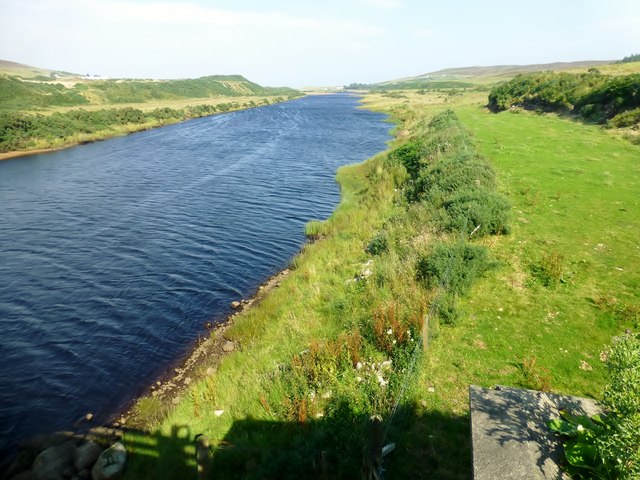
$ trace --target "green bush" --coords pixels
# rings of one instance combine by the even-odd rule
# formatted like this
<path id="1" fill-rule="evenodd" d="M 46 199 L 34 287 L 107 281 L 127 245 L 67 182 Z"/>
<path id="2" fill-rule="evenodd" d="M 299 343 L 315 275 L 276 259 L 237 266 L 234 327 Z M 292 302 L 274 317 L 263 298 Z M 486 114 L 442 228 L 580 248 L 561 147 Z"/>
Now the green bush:
<path id="1" fill-rule="evenodd" d="M 606 414 L 602 416 L 598 415 L 590 418 L 586 416 L 572 416 L 566 411 L 561 412 L 562 419 L 549 422 L 550 428 L 565 438 L 564 447 L 567 469 L 574 479 L 584 479 L 599 478 L 628 480 L 640 478 L 640 334 L 635 333 L 619 337 L 607 353 L 607 364 L 611 378 L 605 389 L 602 403 Z"/>
<path id="2" fill-rule="evenodd" d="M 610 120 L 607 125 L 617 128 L 621 128 L 635 126 L 640 125 L 640 107 L 635 109 L 626 111 L 617 115 Z"/>
<path id="3" fill-rule="evenodd" d="M 481 157 L 472 151 L 463 151 L 443 158 L 424 172 L 407 192 L 407 198 L 411 200 L 425 200 L 439 207 L 445 199 L 458 192 L 482 188 L 491 190 L 495 188 L 495 173 L 491 166 Z"/>
<path id="4" fill-rule="evenodd" d="M 393 150 L 389 155 L 390 160 L 395 161 L 403 165 L 411 178 L 417 178 L 421 169 L 423 168 L 423 160 L 424 146 L 416 140 L 412 140 Z"/>
<path id="5" fill-rule="evenodd" d="M 619 338 L 608 353 L 607 365 L 610 373 L 610 381 L 604 391 L 603 404 L 609 417 L 605 434 L 598 438 L 598 447 L 605 462 L 613 465 L 617 478 L 624 479 L 640 478 L 640 334 L 628 334 Z"/>
<path id="6" fill-rule="evenodd" d="M 461 192 L 443 202 L 442 208 L 438 212 L 436 219 L 438 226 L 444 230 L 462 232 L 468 234 L 475 230 L 474 235 L 478 237 L 495 234 L 509 234 L 510 204 L 506 198 L 498 193 L 483 189 Z"/>
<path id="7" fill-rule="evenodd" d="M 479 278 L 486 272 L 495 266 L 489 255 L 488 248 L 464 242 L 452 244 L 438 243 L 429 255 L 421 257 L 416 264 L 416 279 L 429 288 L 442 286 L 452 295 L 464 295 L 469 291 L 474 281 Z"/>
<path id="8" fill-rule="evenodd" d="M 623 113 L 640 107 L 640 73 L 622 76 L 607 76 L 600 74 L 597 69 L 591 69 L 586 73 L 578 74 L 549 72 L 520 75 L 493 88 L 488 97 L 488 107 L 495 112 L 506 110 L 514 106 L 545 111 L 578 113 L 585 121 L 603 123 Z M 633 115 L 621 118 L 620 122 L 625 123 L 638 117 Z"/>
<path id="9" fill-rule="evenodd" d="M 372 255 L 379 255 L 388 251 L 388 242 L 387 235 L 383 232 L 376 235 L 369 243 L 366 248 L 366 252 Z"/>

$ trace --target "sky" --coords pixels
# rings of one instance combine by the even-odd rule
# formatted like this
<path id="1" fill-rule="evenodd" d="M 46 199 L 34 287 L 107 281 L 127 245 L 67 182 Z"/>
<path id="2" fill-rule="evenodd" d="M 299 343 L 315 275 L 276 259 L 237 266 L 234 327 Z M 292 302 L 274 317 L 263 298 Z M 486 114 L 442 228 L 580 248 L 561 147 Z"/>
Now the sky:
<path id="1" fill-rule="evenodd" d="M 192 78 L 215 74 L 241 74 L 253 81 L 267 86 L 335 86 L 353 83 L 370 83 L 423 74 L 445 68 L 484 65 L 526 64 L 586 60 L 615 60 L 640 51 L 640 0 L 487 0 L 481 1 L 459 0 L 272 0 L 0 0 L 0 58 L 43 68 L 122 78 Z"/>

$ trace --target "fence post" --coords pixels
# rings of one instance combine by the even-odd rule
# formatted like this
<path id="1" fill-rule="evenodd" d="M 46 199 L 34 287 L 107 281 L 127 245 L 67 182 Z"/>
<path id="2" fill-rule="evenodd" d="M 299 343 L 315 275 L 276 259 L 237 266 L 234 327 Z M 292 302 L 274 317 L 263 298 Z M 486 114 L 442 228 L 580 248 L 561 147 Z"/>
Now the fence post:
<path id="1" fill-rule="evenodd" d="M 373 415 L 370 419 L 370 424 L 369 443 L 368 448 L 365 454 L 365 463 L 363 471 L 363 476 L 364 480 L 381 480 L 382 464 L 383 431 L 382 428 L 382 418 L 378 415 Z"/>
<path id="2" fill-rule="evenodd" d="M 197 475 L 198 480 L 207 480 L 208 476 L 208 467 L 210 448 L 210 442 L 208 437 L 202 434 L 200 434 L 195 437 L 196 447 L 196 451 Z"/>

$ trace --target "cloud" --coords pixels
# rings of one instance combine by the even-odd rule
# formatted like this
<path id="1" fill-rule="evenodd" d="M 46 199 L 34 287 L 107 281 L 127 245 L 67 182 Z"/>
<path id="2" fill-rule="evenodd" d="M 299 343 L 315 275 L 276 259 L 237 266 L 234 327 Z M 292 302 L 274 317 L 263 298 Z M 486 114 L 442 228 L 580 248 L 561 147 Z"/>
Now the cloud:
<path id="1" fill-rule="evenodd" d="M 413 31 L 413 36 L 417 38 L 431 38 L 437 35 L 437 30 L 433 29 L 420 28 Z"/>
<path id="2" fill-rule="evenodd" d="M 360 2 L 368 5 L 374 7 L 384 9 L 394 9 L 398 8 L 402 6 L 402 2 L 399 0 L 359 0 Z"/>
<path id="3" fill-rule="evenodd" d="M 377 26 L 349 17 L 321 17 L 288 13 L 283 11 L 244 11 L 211 7 L 191 1 L 174 3 L 164 0 L 137 2 L 118 0 L 5 0 L 0 18 L 0 57 L 44 67 L 119 77 L 169 78 L 205 75 L 215 73 L 242 73 L 259 83 L 279 84 L 287 71 L 286 81 L 297 85 L 311 83 L 311 77 L 329 78 L 342 77 L 347 69 L 356 63 L 359 55 L 370 54 L 385 37 L 385 31 Z"/>

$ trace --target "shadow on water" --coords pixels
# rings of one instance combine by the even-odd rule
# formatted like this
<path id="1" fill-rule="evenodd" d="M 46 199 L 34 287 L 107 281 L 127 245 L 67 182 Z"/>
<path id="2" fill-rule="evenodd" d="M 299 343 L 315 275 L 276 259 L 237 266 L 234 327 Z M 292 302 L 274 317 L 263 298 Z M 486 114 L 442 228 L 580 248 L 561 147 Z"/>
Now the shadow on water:
<path id="1" fill-rule="evenodd" d="M 248 418 L 236 421 L 222 440 L 209 446 L 206 475 L 198 476 L 196 460 L 196 439 L 199 432 L 192 432 L 188 427 L 174 426 L 170 435 L 153 434 L 131 431 L 125 432 L 125 444 L 130 455 L 125 479 L 185 479 L 189 478 L 228 479 L 366 479 L 367 464 L 371 464 L 371 450 L 372 424 L 369 416 L 356 413 L 347 404 L 338 407 L 330 417 L 298 422 L 282 422 Z M 435 412 L 425 412 L 413 405 L 399 407 L 389 429 L 382 425 L 382 444 L 396 443 L 396 449 L 384 459 L 385 478 L 471 479 L 471 454 L 469 416 L 456 416 Z"/>

